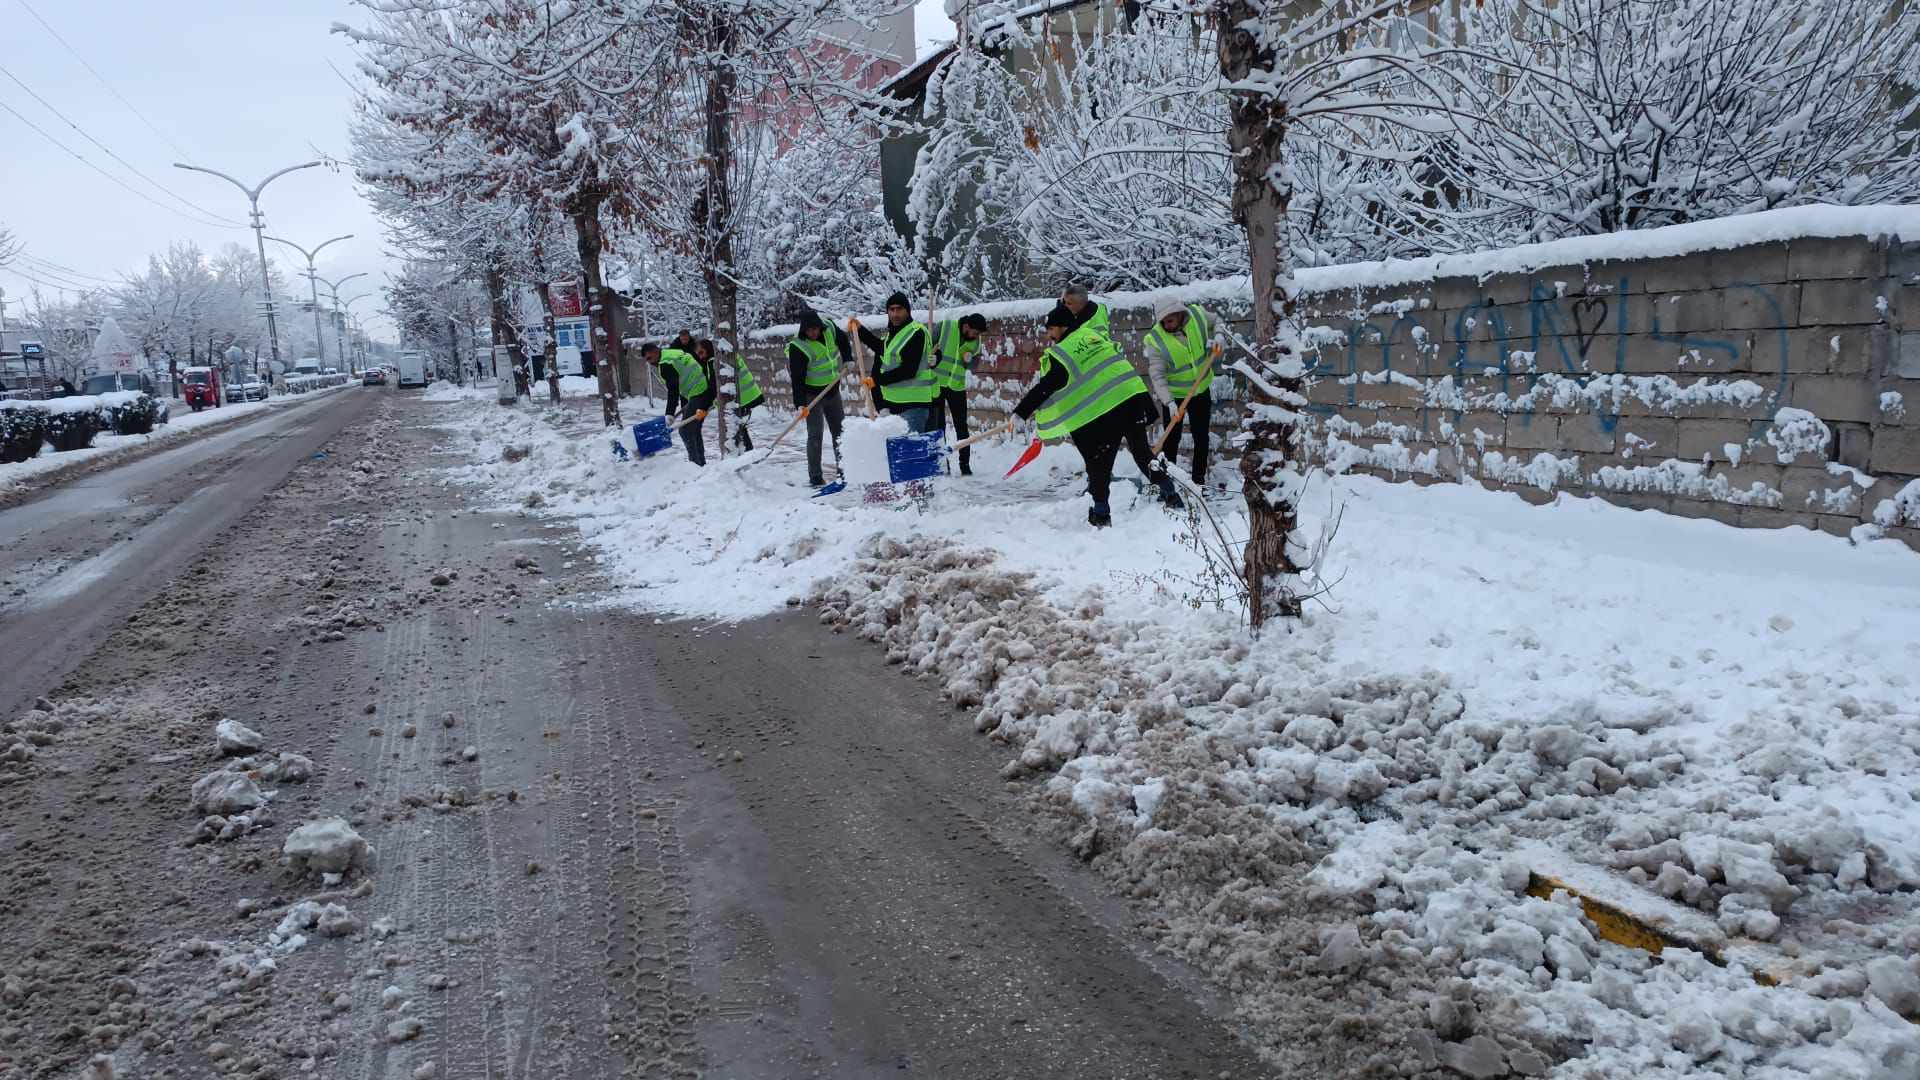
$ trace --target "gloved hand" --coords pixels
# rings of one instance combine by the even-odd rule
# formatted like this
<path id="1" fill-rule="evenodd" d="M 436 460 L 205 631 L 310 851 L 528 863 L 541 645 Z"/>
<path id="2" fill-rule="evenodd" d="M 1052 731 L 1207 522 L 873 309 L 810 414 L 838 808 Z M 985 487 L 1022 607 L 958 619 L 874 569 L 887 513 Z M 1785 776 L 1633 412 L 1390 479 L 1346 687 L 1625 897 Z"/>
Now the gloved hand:
<path id="1" fill-rule="evenodd" d="M 867 377 L 862 377 L 860 381 L 863 387 L 870 390 L 876 387 L 875 380 L 869 376 Z"/>
<path id="2" fill-rule="evenodd" d="M 697 423 L 703 421 L 708 416 L 708 411 L 704 409 L 695 411 L 694 420 Z"/>
<path id="3" fill-rule="evenodd" d="M 847 332 L 854 335 L 860 329 L 861 324 L 857 318 L 850 317 L 847 323 Z"/>
<path id="4" fill-rule="evenodd" d="M 799 408 L 798 415 L 800 419 L 804 420 L 810 415 L 810 406 L 803 405 Z"/>

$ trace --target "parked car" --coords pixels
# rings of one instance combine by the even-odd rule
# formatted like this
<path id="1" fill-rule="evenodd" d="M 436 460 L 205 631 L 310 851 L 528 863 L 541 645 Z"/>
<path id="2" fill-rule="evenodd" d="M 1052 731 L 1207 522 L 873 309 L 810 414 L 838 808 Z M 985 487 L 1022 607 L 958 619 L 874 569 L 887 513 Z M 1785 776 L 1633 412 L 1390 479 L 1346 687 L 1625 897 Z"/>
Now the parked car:
<path id="1" fill-rule="evenodd" d="M 227 398 L 229 402 L 258 401 L 268 400 L 270 396 L 270 389 L 268 385 L 256 378 L 250 377 L 246 381 L 230 383 L 227 389 Z"/>
<path id="2" fill-rule="evenodd" d="M 384 371 L 378 368 L 370 368 L 362 374 L 362 386 L 386 386 L 386 376 Z"/>

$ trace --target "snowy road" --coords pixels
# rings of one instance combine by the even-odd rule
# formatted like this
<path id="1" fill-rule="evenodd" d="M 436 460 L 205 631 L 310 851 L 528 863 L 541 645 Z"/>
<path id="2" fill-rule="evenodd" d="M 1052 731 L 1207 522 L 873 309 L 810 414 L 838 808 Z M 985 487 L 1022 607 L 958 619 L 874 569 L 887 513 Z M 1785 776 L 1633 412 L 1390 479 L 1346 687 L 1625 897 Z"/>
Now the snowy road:
<path id="1" fill-rule="evenodd" d="M 170 465 L 129 466 L 8 527 L 91 558 L 138 525 L 145 586 L 110 589 L 90 628 L 64 634 L 65 675 L 10 664 L 8 692 L 52 699 L 0 731 L 21 750 L 0 766 L 0 1077 L 69 1077 L 94 1054 L 111 1054 L 122 1076 L 386 1078 L 551 1077 L 1257 1077 L 1265 1074 L 1186 971 L 1141 956 L 1120 906 L 1058 848 L 1024 835 L 993 750 L 955 728 L 948 705 L 858 643 L 798 614 L 722 630 L 607 608 L 582 540 L 570 528 L 518 513 L 479 513 L 432 468 L 447 444 L 430 402 L 370 393 L 320 407 L 260 453 L 258 429 Z M 334 886 L 293 876 L 278 856 L 294 825 L 338 815 L 373 845 L 373 862 Z M 264 809 L 209 819 L 188 790 L 223 766 L 212 728 L 224 716 L 260 732 L 265 752 L 237 761 L 270 797 Z M 130 509 L 188 468 L 225 472 L 230 506 L 217 499 Z M 40 648 L 25 627 L 90 596 L 92 577 L 35 612 L 8 609 L 9 647 Z M 186 577 L 189 548 L 209 572 Z M 319 553 L 289 568 L 288 550 Z"/>
<path id="2" fill-rule="evenodd" d="M 0 512 L 0 656 L 7 659 L 0 676 L 0 715 L 13 712 L 80 661 L 103 632 L 184 569 L 219 575 L 230 567 L 188 566 L 197 550 L 240 517 L 285 478 L 290 469 L 367 411 L 370 394 L 332 394 L 308 407 L 276 411 L 261 419 L 123 465 L 76 478 L 39 498 Z"/>

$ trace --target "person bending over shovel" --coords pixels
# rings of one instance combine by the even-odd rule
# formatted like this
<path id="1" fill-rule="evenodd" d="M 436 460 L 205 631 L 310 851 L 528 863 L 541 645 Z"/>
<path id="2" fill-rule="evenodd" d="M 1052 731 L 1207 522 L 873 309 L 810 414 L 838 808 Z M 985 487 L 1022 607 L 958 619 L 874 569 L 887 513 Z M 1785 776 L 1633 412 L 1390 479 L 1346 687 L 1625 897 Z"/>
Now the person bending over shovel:
<path id="1" fill-rule="evenodd" d="M 677 348 L 662 349 L 656 344 L 650 343 L 643 347 L 642 354 L 647 361 L 658 366 L 669 394 L 669 415 L 673 415 L 675 402 L 679 404 L 677 426 L 690 461 L 699 466 L 705 465 L 703 422 L 713 402 L 717 387 L 707 376 L 705 369 L 693 354 Z"/>
<path id="2" fill-rule="evenodd" d="M 1035 419 L 1039 439 L 1070 438 L 1084 460 L 1092 504 L 1087 521 L 1097 529 L 1111 525 L 1109 497 L 1113 468 L 1122 440 L 1142 474 L 1155 484 L 1165 505 L 1178 508 L 1184 504 L 1162 462 L 1151 455 L 1148 425 L 1153 414 L 1149 388 L 1104 330 L 1087 319 L 1075 330 L 1075 314 L 1064 305 L 1056 305 L 1045 321 L 1050 346 L 1041 354 L 1039 379 L 1014 408 L 1016 417 Z"/>

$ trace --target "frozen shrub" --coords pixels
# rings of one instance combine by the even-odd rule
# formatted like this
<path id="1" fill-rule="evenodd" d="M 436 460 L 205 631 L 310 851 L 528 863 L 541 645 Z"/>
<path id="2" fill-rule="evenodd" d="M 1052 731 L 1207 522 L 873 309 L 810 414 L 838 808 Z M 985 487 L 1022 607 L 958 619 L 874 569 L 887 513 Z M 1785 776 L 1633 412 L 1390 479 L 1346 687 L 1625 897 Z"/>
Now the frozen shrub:
<path id="1" fill-rule="evenodd" d="M 0 463 L 20 462 L 36 457 L 46 439 L 47 413 L 42 409 L 19 402 L 0 402 Z"/>

